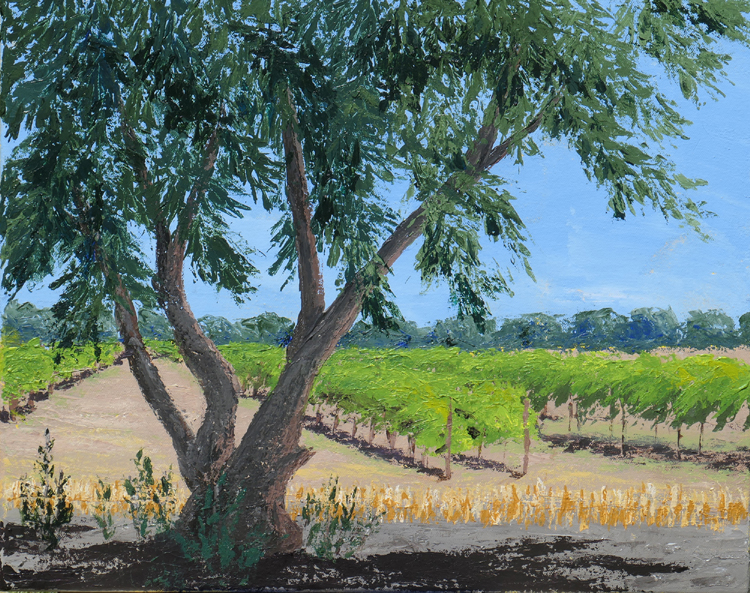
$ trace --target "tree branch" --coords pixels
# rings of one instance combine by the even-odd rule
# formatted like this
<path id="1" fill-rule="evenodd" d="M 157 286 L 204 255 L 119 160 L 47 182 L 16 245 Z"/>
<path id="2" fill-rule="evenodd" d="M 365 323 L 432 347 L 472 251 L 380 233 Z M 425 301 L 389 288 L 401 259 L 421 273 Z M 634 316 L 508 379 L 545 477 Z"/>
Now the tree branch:
<path id="1" fill-rule="evenodd" d="M 196 471 L 188 452 L 196 437 L 180 410 L 176 407 L 147 351 L 139 330 L 137 315 L 131 295 L 125 286 L 120 274 L 112 271 L 107 255 L 96 242 L 95 252 L 96 260 L 104 276 L 115 284 L 115 315 L 120 335 L 126 349 L 131 351 L 132 355 L 128 357 L 130 368 L 146 400 L 162 424 L 172 440 L 173 446 L 177 454 L 180 471 L 191 490 L 196 484 Z M 83 216 L 87 215 L 87 208 L 80 196 L 80 192 L 77 188 L 73 193 L 76 207 Z M 79 216 L 76 220 L 80 231 L 84 236 L 92 237 L 91 230 L 83 219 Z"/>
<path id="2" fill-rule="evenodd" d="M 323 280 L 317 252 L 316 239 L 312 231 L 308 188 L 302 149 L 296 128 L 298 123 L 290 89 L 287 88 L 287 103 L 293 114 L 282 133 L 287 176 L 286 189 L 287 200 L 290 206 L 296 236 L 295 241 L 298 260 L 299 285 L 301 298 L 301 307 L 292 341 L 287 351 L 287 359 L 291 358 L 298 348 L 300 343 L 313 327 L 325 309 L 325 300 Z"/>
<path id="3" fill-rule="evenodd" d="M 222 467 L 234 449 L 236 411 L 241 388 L 235 372 L 210 339 L 206 337 L 190 307 L 185 293 L 183 273 L 188 237 L 196 217 L 198 198 L 206 192 L 206 181 L 213 173 L 219 149 L 219 127 L 216 126 L 204 148 L 203 175 L 194 182 L 185 204 L 187 216 L 172 234 L 165 219 L 157 220 L 154 227 L 156 242 L 156 275 L 151 282 L 159 297 L 159 301 L 172 327 L 176 344 L 188 368 L 199 382 L 207 406 L 201 424 L 186 453 L 192 465 L 195 483 L 207 484 L 215 482 Z M 145 161 L 136 157 L 139 153 L 138 139 L 133 128 L 126 122 L 121 101 L 122 126 L 127 141 L 131 146 L 132 164 L 144 190 L 151 184 Z"/>
<path id="4" fill-rule="evenodd" d="M 461 172 L 450 177 L 437 192 L 427 199 L 399 224 L 389 237 L 382 244 L 377 255 L 365 268 L 374 266 L 376 273 L 384 275 L 388 273 L 396 261 L 411 244 L 422 234 L 428 208 L 444 190 L 454 191 L 465 183 L 478 181 L 482 173 L 496 164 L 508 155 L 511 148 L 530 134 L 537 130 L 549 108 L 559 102 L 561 95 L 555 95 L 542 108 L 527 126 L 493 148 L 498 134 L 494 123 L 484 124 L 477 134 L 477 139 L 466 154 L 466 158 L 474 170 L 469 173 Z M 367 285 L 363 276 L 364 268 L 344 289 L 326 311 L 315 328 L 315 335 L 337 335 L 339 340 L 348 330 L 350 325 L 344 329 L 346 325 L 353 322 L 360 310 L 363 298 L 372 287 Z"/>

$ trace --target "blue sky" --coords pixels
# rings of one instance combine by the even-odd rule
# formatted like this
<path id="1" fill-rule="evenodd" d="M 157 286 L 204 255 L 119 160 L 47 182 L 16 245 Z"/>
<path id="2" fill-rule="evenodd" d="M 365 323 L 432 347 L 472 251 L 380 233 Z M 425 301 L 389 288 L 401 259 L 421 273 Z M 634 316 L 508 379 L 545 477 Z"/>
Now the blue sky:
<path id="1" fill-rule="evenodd" d="M 679 142 L 668 151 L 682 173 L 707 180 L 709 184 L 690 193 L 694 201 L 706 200 L 708 209 L 718 215 L 703 221 L 703 229 L 712 239 L 706 242 L 678 221 L 667 221 L 653 210 L 616 222 L 606 210 L 607 194 L 586 180 L 576 156 L 562 145 L 543 145 L 545 157 L 528 158 L 522 168 L 504 160 L 493 171 L 512 182 L 518 211 L 526 224 L 536 283 L 520 269 L 512 269 L 514 297 L 506 296 L 492 303 L 493 314 L 499 318 L 537 312 L 571 315 L 579 311 L 608 307 L 625 314 L 638 307 L 671 307 L 681 320 L 693 309 L 722 309 L 736 319 L 750 309 L 750 120 L 746 110 L 750 93 L 750 50 L 733 46 L 727 49 L 735 56 L 727 71 L 733 83 L 720 86 L 727 96 L 717 102 L 710 100 L 699 110 L 684 102 L 680 104 L 683 115 L 694 122 L 687 130 L 690 140 Z M 262 273 L 256 281 L 260 291 L 238 308 L 228 295 L 195 281 L 188 271 L 186 279 L 189 300 L 196 315 L 219 314 L 231 319 L 253 316 L 267 310 L 295 319 L 299 304 L 296 281 L 279 291 L 283 278 Z M 456 314 L 450 305 L 446 288 L 438 286 L 425 291 L 413 266 L 418 243 L 405 252 L 395 266 L 391 284 L 405 318 L 424 324 Z M 259 209 L 233 224 L 233 229 L 268 257 L 256 256 L 256 266 L 265 271 L 272 260 L 267 233 L 276 218 Z M 56 296 L 42 285 L 32 292 L 25 290 L 17 298 L 43 307 L 53 304 Z M 510 259 L 500 244 L 486 243 L 483 255 L 507 266 Z M 335 272 L 326 270 L 327 303 L 333 301 Z M 405 187 L 394 186 L 391 196 L 395 205 L 400 205 Z M 8 296 L 0 296 L 0 307 L 4 307 Z M 3 158 L 10 151 L 4 143 Z"/>

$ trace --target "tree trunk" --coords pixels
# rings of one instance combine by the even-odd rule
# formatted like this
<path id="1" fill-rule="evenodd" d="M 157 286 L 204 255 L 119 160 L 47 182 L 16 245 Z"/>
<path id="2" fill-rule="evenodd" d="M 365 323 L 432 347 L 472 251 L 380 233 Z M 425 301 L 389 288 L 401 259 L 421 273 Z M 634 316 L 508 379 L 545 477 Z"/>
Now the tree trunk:
<path id="1" fill-rule="evenodd" d="M 205 189 L 202 179 L 195 183 L 172 238 L 167 222 L 157 227 L 157 274 L 154 282 L 161 303 L 175 331 L 175 339 L 189 369 L 196 375 L 206 398 L 207 407 L 204 422 L 198 434 L 194 436 L 166 390 L 142 343 L 132 302 L 117 294 L 117 318 L 132 370 L 146 399 L 172 438 L 182 475 L 192 492 L 176 527 L 186 536 L 194 538 L 199 523 L 206 518 L 202 511 L 223 512 L 226 524 L 235 524 L 235 543 L 244 543 L 251 534 L 261 532 L 269 536 L 263 547 L 267 553 L 297 549 L 301 544 L 301 531 L 284 510 L 285 487 L 292 476 L 314 453 L 298 444 L 311 386 L 323 362 L 330 357 L 338 341 L 353 326 L 365 296 L 373 287 L 373 274 L 385 277 L 401 254 L 422 234 L 429 203 L 425 201 L 401 221 L 370 263 L 350 281 L 327 311 L 312 224 L 304 162 L 291 91 L 286 92 L 292 116 L 285 121 L 282 136 L 286 168 L 286 192 L 294 227 L 301 301 L 301 307 L 293 337 L 287 349 L 287 362 L 272 396 L 264 400 L 241 441 L 234 451 L 234 420 L 239 392 L 234 372 L 199 328 L 186 301 L 182 281 L 186 237 L 197 212 L 196 199 Z M 548 108 L 560 100 L 556 96 L 521 132 L 495 146 L 499 130 L 492 124 L 483 125 L 466 157 L 470 173 L 452 176 L 443 186 L 461 192 L 464 185 L 473 185 L 484 172 L 508 155 L 517 141 L 537 130 Z M 216 130 L 206 148 L 204 169 L 210 176 L 218 153 Z M 141 158 L 135 158 L 136 176 L 145 190 L 150 183 Z M 123 116 L 123 127 L 130 144 L 137 144 L 136 135 Z M 212 509 L 203 509 L 208 489 L 213 488 Z M 138 146 L 128 146 L 133 154 L 138 154 Z"/>
<path id="2" fill-rule="evenodd" d="M 322 403 L 319 403 L 316 409 L 316 423 L 319 427 L 322 423 Z"/>
<path id="3" fill-rule="evenodd" d="M 225 519 L 228 523 L 237 522 L 235 533 L 236 543 L 242 544 L 249 535 L 261 531 L 269 536 L 264 548 L 269 553 L 295 550 L 302 546 L 302 531 L 285 511 L 285 497 L 287 483 L 298 469 L 312 457 L 313 452 L 299 444 L 304 416 L 308 403 L 310 390 L 320 368 L 333 352 L 337 343 L 353 325 L 361 306 L 362 292 L 356 285 L 348 285 L 320 319 L 312 333 L 303 339 L 283 370 L 271 397 L 264 400 L 239 444 L 225 466 L 225 481 L 222 486 L 216 485 L 214 498 L 219 510 L 227 511 L 233 505 L 233 516 Z M 183 510 L 177 529 L 188 535 L 194 533 L 199 521 L 206 491 L 194 491 Z"/>
<path id="4" fill-rule="evenodd" d="M 353 415 L 353 425 L 351 435 L 351 437 L 353 440 L 356 436 L 358 426 L 357 421 L 358 423 L 358 417 L 355 415 Z"/>
<path id="5" fill-rule="evenodd" d="M 339 417 L 340 411 L 338 407 L 335 410 L 332 432 L 335 434 L 339 424 Z"/>
<path id="6" fill-rule="evenodd" d="M 699 441 L 698 454 L 702 456 L 702 441 L 704 430 L 704 422 L 700 422 L 700 427 Z"/>
<path id="7" fill-rule="evenodd" d="M 524 454 L 522 472 L 524 476 L 528 473 L 529 457 L 530 445 L 531 443 L 529 425 L 529 414 L 530 402 L 529 398 L 525 398 L 524 403 L 523 421 L 524 429 Z"/>
<path id="8" fill-rule="evenodd" d="M 444 476 L 446 480 L 451 480 L 451 457 L 452 435 L 452 398 L 448 398 L 448 411 L 446 429 L 446 440 L 445 445 L 446 449 L 445 454 L 445 471 Z"/>
<path id="9" fill-rule="evenodd" d="M 407 438 L 408 442 L 408 450 L 410 454 L 412 460 L 413 462 L 415 458 L 416 442 L 414 435 L 410 434 L 409 434 Z"/>
<path id="10" fill-rule="evenodd" d="M 681 426 L 677 431 L 677 458 L 681 460 L 681 454 L 680 445 L 682 436 L 681 433 Z"/>
<path id="11" fill-rule="evenodd" d="M 658 439 L 658 423 L 655 423 L 654 428 L 654 438 L 657 439 Z"/>

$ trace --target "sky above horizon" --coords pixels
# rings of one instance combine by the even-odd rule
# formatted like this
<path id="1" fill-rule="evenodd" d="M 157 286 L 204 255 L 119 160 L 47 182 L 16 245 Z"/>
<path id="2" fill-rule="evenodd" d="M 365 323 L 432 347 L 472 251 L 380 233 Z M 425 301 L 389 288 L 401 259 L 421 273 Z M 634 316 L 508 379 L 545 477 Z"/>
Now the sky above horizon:
<path id="1" fill-rule="evenodd" d="M 607 194 L 586 179 L 576 155 L 561 145 L 542 144 L 545 157 L 528 158 L 522 168 L 504 160 L 492 171 L 511 182 L 510 191 L 518 198 L 514 205 L 526 225 L 535 283 L 519 268 L 512 268 L 514 296 L 506 295 L 490 304 L 494 317 L 503 318 L 539 312 L 569 316 L 581 311 L 610 307 L 623 315 L 639 307 L 672 308 L 681 321 L 693 310 L 721 309 L 735 319 L 750 309 L 750 118 L 745 116 L 750 95 L 750 49 L 733 46 L 727 48 L 734 57 L 726 71 L 733 84 L 720 84 L 727 97 L 708 101 L 697 111 L 694 105 L 680 102 L 681 113 L 694 123 L 685 130 L 690 139 L 667 148 L 681 173 L 708 181 L 708 185 L 689 192 L 695 202 L 703 201 L 716 216 L 703 220 L 702 228 L 711 238 L 705 242 L 693 230 L 650 209 L 619 222 L 606 210 Z M 186 290 L 195 315 L 215 314 L 232 319 L 252 317 L 268 310 L 295 319 L 300 305 L 296 279 L 280 292 L 283 274 L 272 277 L 265 272 L 273 260 L 269 239 L 276 216 L 257 208 L 232 224 L 232 229 L 258 250 L 253 262 L 262 272 L 254 281 L 259 291 L 238 307 L 229 295 L 195 280 L 186 269 Z M 445 285 L 426 290 L 413 266 L 419 240 L 397 261 L 390 282 L 404 317 L 423 325 L 455 315 Z M 52 306 L 57 296 L 46 287 L 49 280 L 33 291 L 24 289 L 17 298 L 40 307 Z M 483 257 L 497 260 L 501 268 L 509 266 L 509 256 L 500 243 L 484 242 Z M 326 302 L 330 305 L 335 295 L 335 271 L 326 269 Z M 393 187 L 390 196 L 395 206 L 400 206 L 405 187 Z M 2 157 L 6 159 L 10 148 L 3 137 Z M 0 295 L 0 309 L 7 305 L 8 295 Z"/>

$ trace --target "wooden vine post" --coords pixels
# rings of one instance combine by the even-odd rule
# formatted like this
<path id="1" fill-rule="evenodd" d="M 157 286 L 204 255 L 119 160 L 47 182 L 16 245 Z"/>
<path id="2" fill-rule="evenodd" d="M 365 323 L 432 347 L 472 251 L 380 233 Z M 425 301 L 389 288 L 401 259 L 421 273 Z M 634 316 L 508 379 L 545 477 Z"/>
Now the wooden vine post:
<path id="1" fill-rule="evenodd" d="M 528 471 L 529 459 L 529 452 L 531 443 L 529 425 L 529 417 L 530 399 L 525 397 L 524 402 L 523 424 L 524 426 L 524 454 L 522 471 L 522 475 L 526 475 Z"/>
<path id="2" fill-rule="evenodd" d="M 572 421 L 574 413 L 573 411 L 574 409 L 574 405 L 572 397 L 569 397 L 567 406 L 568 408 L 569 417 L 568 428 L 568 432 L 571 432 L 572 428 Z"/>
<path id="3" fill-rule="evenodd" d="M 369 445 L 372 445 L 375 436 L 375 432 L 374 419 L 370 418 L 368 441 L 367 441 Z"/>
<path id="4" fill-rule="evenodd" d="M 622 417 L 621 424 L 621 456 L 624 457 L 625 455 L 625 441 L 626 419 L 626 415 L 623 401 L 620 398 L 620 404 Z"/>
<path id="5" fill-rule="evenodd" d="M 445 458 L 445 479 L 447 480 L 451 479 L 451 448 L 452 426 L 452 398 L 448 397 L 448 411 L 446 429 L 446 440 L 445 447 L 446 445 Z"/>

